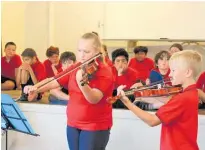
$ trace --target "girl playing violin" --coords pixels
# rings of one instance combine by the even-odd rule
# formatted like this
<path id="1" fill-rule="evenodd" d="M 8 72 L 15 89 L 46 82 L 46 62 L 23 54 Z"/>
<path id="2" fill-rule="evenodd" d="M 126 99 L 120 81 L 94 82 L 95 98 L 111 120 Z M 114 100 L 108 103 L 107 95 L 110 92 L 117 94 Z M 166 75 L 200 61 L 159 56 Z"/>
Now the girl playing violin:
<path id="1" fill-rule="evenodd" d="M 63 84 L 67 83 L 69 91 L 70 97 L 69 102 L 67 106 L 67 139 L 70 150 L 104 150 L 108 142 L 110 133 L 110 129 L 112 126 L 112 105 L 106 102 L 107 97 L 112 95 L 113 87 L 114 89 L 113 81 L 112 72 L 109 66 L 104 64 L 102 60 L 97 58 L 98 68 L 93 77 L 88 84 L 82 85 L 81 82 L 83 78 L 84 71 L 82 69 L 78 69 L 63 77 L 57 80 L 54 80 L 37 90 L 41 92 L 46 91 L 51 89 L 56 88 Z M 83 35 L 79 41 L 77 54 L 78 62 L 82 63 L 87 60 L 91 58 L 101 51 L 102 46 L 100 40 L 98 36 L 92 33 L 87 33 Z M 34 94 L 37 89 L 39 84 L 32 86 L 27 86 L 24 91 L 30 95 Z"/>
<path id="2" fill-rule="evenodd" d="M 195 79 L 199 72 L 202 64 L 202 57 L 198 52 L 190 50 L 178 52 L 172 55 L 169 62 L 171 71 L 169 76 L 172 77 L 172 85 L 177 85 L 181 84 L 183 88 L 183 92 L 178 94 L 174 96 L 154 114 L 149 113 L 140 109 L 131 103 L 123 91 L 124 85 L 118 87 L 118 94 L 122 102 L 137 116 L 150 126 L 156 126 L 162 124 L 161 136 L 160 147 L 161 150 L 198 150 L 197 139 L 198 115 L 198 93 L 197 88 L 195 83 Z"/>

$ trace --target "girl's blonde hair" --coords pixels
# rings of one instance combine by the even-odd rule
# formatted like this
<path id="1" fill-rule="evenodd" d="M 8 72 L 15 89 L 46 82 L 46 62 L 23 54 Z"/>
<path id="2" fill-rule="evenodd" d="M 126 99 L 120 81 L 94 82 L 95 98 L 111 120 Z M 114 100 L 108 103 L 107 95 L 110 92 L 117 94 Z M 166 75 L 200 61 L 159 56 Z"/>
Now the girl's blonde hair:
<path id="1" fill-rule="evenodd" d="M 186 69 L 190 68 L 193 72 L 193 77 L 196 78 L 201 71 L 202 65 L 202 58 L 201 54 L 196 51 L 192 50 L 185 50 L 183 51 L 177 52 L 172 55 L 170 59 L 169 63 L 178 63 L 177 65 L 181 66 L 179 67 L 188 68 Z"/>
<path id="2" fill-rule="evenodd" d="M 96 50 L 100 52 L 101 52 L 102 46 L 100 39 L 96 34 L 92 33 L 86 33 L 80 38 L 85 39 L 92 39 L 93 41 L 93 45 Z"/>
<path id="3" fill-rule="evenodd" d="M 83 34 L 81 38 L 84 39 L 92 39 L 93 41 L 93 46 L 97 52 L 103 52 L 103 49 L 101 41 L 98 35 L 94 33 L 90 33 L 92 32 L 88 33 L 85 33 L 84 36 Z M 105 58 L 102 54 L 102 59 L 103 63 L 105 63 L 106 65 Z"/>

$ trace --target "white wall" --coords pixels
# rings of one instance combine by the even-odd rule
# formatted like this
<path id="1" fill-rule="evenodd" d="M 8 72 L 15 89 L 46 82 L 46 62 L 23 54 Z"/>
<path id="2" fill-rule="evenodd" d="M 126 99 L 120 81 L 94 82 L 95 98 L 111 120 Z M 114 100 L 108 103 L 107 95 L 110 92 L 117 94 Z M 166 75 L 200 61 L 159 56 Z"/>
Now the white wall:
<path id="1" fill-rule="evenodd" d="M 17 47 L 17 53 L 20 54 L 24 49 L 29 47 L 35 49 L 40 59 L 41 60 L 45 59 L 45 53 L 46 49 L 48 46 L 48 31 L 49 33 L 48 26 L 49 26 L 48 21 L 49 15 L 48 2 L 8 2 L 4 1 L 3 3 L 2 1 L 2 46 L 4 46 L 8 41 L 12 41 L 16 43 Z"/>
<path id="2" fill-rule="evenodd" d="M 1 9 L 2 17 L 2 23 L 1 21 L 2 29 L 2 36 L 1 34 L 2 40 L 2 48 L 4 48 L 6 42 L 13 41 L 17 44 L 17 53 L 20 53 L 25 47 L 25 11 L 27 3 L 25 2 L 1 2 L 2 6 L 2 11 Z"/>
<path id="3" fill-rule="evenodd" d="M 84 2 L 82 5 L 82 2 L 2 2 L 3 9 L 2 12 L 2 45 L 9 41 L 13 41 L 17 44 L 18 48 L 17 53 L 21 53 L 25 48 L 30 47 L 35 49 L 41 61 L 46 59 L 45 52 L 47 48 L 51 45 L 58 46 L 61 52 L 68 50 L 71 51 L 76 51 L 77 42 L 79 38 L 83 33 L 88 32 L 95 31 L 100 34 L 102 32 L 100 27 L 103 16 L 104 2 Z"/>
<path id="4" fill-rule="evenodd" d="M 45 59 L 46 51 L 46 50 L 48 47 L 49 43 L 48 39 L 49 33 L 49 21 L 48 23 L 49 15 L 49 6 L 48 2 L 27 2 L 26 8 L 25 11 L 25 29 L 24 27 L 25 33 L 25 48 L 29 48 L 28 47 L 32 48 L 36 51 L 39 58 L 41 60 Z"/>
<path id="5" fill-rule="evenodd" d="M 195 1 L 189 2 L 165 2 L 162 1 L 158 2 L 110 2 L 106 3 L 105 12 L 105 18 L 104 25 L 105 23 L 104 34 L 104 39 L 158 39 L 162 38 L 179 39 L 198 39 L 205 40 L 205 34 L 200 31 L 205 31 L 205 2 L 193 2 Z"/>
<path id="6" fill-rule="evenodd" d="M 2 45 L 4 46 L 7 41 L 14 41 L 17 45 L 17 53 L 21 53 L 25 48 L 30 47 L 35 49 L 41 61 L 46 60 L 45 52 L 47 47 L 51 45 L 58 46 L 61 52 L 68 50 L 71 51 L 76 52 L 77 42 L 81 35 L 86 32 L 95 31 L 99 33 L 101 37 L 109 37 L 113 36 L 130 35 L 130 36 L 139 34 L 131 31 L 134 25 L 130 19 L 137 21 L 144 18 L 150 14 L 150 10 L 152 5 L 154 6 L 153 2 L 145 2 L 150 4 L 147 9 L 139 8 L 140 13 L 133 16 L 131 14 L 128 18 L 123 18 L 131 12 L 131 8 L 135 8 L 136 4 L 133 6 L 125 2 L 121 3 L 113 2 L 47 2 L 8 2 L 4 1 L 2 4 Z M 198 27 L 205 27 L 205 19 L 203 19 L 205 12 L 197 16 L 199 21 L 195 23 L 192 19 L 192 14 L 197 15 L 203 9 L 204 5 L 197 5 L 197 7 L 200 11 L 189 11 L 188 15 L 191 20 L 190 22 L 193 29 L 189 30 L 189 34 L 194 35 L 199 38 L 204 32 L 203 28 Z M 160 28 L 170 34 L 177 34 L 174 29 L 180 22 L 160 22 Z M 155 12 L 155 18 L 157 14 L 162 18 L 165 18 L 167 13 L 174 17 L 178 15 L 179 11 L 172 11 L 177 8 L 181 8 L 181 4 L 172 10 L 174 3 L 168 7 L 170 11 L 163 11 Z M 136 27 L 136 30 L 138 30 L 149 38 L 149 33 L 155 34 L 155 30 L 150 28 L 150 24 L 141 24 L 142 28 Z M 185 25 L 182 31 L 186 31 L 191 26 L 186 26 L 182 20 L 180 25 Z M 195 30 L 196 28 L 201 31 L 199 36 L 197 36 Z M 121 25 L 118 21 L 122 18 L 126 20 Z M 118 30 L 123 26 L 127 28 L 124 30 Z M 185 13 L 185 11 L 183 7 L 180 11 Z M 144 43 L 142 42 L 144 46 L 149 42 Z M 148 5 L 143 2 L 143 6 Z M 190 2 L 189 6 L 195 2 Z M 154 23 L 152 28 L 156 27 Z M 118 45 L 122 45 L 120 41 Z M 140 41 L 137 45 L 141 45 Z"/>
<path id="7" fill-rule="evenodd" d="M 53 22 L 52 23 L 54 27 L 54 31 L 53 38 L 54 44 L 59 46 L 60 50 L 63 51 L 67 50 L 72 51 L 76 51 L 77 45 L 78 40 L 81 35 L 87 32 L 95 31 L 100 33 L 101 31 L 99 26 L 98 25 L 103 18 L 103 8 L 104 6 L 102 2 L 53 2 L 51 3 L 53 12 L 51 17 L 53 18 Z"/>

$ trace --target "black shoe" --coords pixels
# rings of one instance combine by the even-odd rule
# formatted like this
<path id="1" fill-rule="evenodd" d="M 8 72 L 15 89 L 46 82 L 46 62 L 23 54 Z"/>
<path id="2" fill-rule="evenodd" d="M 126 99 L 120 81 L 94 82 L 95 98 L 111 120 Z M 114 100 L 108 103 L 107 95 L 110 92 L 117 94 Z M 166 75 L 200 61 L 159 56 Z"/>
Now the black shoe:
<path id="1" fill-rule="evenodd" d="M 24 93 L 22 93 L 20 98 L 16 100 L 19 101 L 28 101 L 28 95 Z"/>
<path id="2" fill-rule="evenodd" d="M 144 110 L 146 110 L 151 111 L 149 110 L 154 110 L 153 107 L 153 105 L 149 103 L 138 101 L 137 101 L 133 103 L 141 109 Z"/>

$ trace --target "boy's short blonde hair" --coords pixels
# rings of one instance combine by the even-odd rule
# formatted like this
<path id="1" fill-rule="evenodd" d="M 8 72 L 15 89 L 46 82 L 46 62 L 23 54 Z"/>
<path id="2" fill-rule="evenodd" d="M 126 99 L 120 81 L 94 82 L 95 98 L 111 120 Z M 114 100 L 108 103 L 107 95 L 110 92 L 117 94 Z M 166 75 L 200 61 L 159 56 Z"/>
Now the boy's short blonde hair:
<path id="1" fill-rule="evenodd" d="M 193 72 L 193 77 L 196 78 L 201 71 L 202 65 L 202 58 L 201 54 L 196 51 L 192 50 L 185 50 L 183 51 L 177 52 L 172 55 L 169 61 L 170 64 L 175 63 L 181 67 L 185 68 L 183 69 L 190 68 Z"/>

